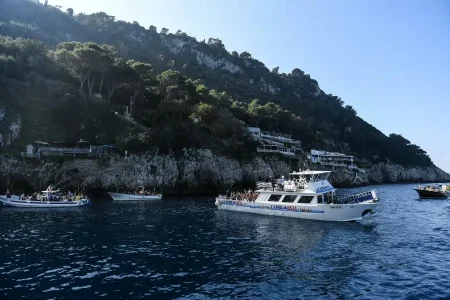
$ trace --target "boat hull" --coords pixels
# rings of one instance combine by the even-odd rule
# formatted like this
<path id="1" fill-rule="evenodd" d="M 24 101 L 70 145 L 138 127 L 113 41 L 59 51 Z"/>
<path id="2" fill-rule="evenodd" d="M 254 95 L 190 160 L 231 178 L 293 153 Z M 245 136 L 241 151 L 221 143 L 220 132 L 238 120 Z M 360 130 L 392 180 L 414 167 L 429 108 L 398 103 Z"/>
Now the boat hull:
<path id="1" fill-rule="evenodd" d="M 113 200 L 118 201 L 130 201 L 145 200 L 149 201 L 150 200 L 160 200 L 162 199 L 162 195 L 161 194 L 155 195 L 134 195 L 118 193 L 113 193 L 109 192 L 108 194 L 110 195 Z"/>
<path id="2" fill-rule="evenodd" d="M 23 200 L 19 200 L 18 197 L 8 198 L 4 197 L 0 197 L 0 201 L 2 202 L 4 206 L 16 207 L 39 208 L 59 208 L 76 207 L 80 207 L 90 205 L 90 201 L 88 199 L 84 199 L 73 201 L 41 201 Z"/>
<path id="3" fill-rule="evenodd" d="M 353 204 L 329 204 L 307 205 L 287 205 L 283 203 L 273 204 L 244 201 L 231 200 L 220 198 L 216 198 L 216 205 L 218 209 L 225 210 L 244 212 L 266 215 L 289 217 L 303 219 L 326 221 L 355 221 L 360 220 L 368 213 L 372 213 L 374 209 L 378 206 L 378 202 L 368 202 Z"/>
<path id="4" fill-rule="evenodd" d="M 450 195 L 450 193 L 446 193 L 441 191 L 429 191 L 421 189 L 414 189 L 418 194 L 420 199 L 448 199 Z"/>

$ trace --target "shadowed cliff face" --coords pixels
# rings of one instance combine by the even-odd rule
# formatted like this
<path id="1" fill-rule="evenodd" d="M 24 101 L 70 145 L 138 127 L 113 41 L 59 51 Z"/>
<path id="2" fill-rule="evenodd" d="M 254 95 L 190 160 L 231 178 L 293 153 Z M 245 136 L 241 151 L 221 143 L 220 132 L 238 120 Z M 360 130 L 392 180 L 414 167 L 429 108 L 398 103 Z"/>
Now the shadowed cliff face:
<path id="1" fill-rule="evenodd" d="M 114 190 L 118 185 L 124 188 L 135 188 L 139 186 L 158 187 L 163 186 L 165 193 L 214 193 L 228 189 L 242 187 L 242 183 L 253 183 L 258 180 L 273 177 L 286 176 L 293 170 L 299 170 L 300 161 L 295 165 L 281 160 L 277 157 L 256 157 L 249 161 L 239 161 L 235 159 L 213 154 L 210 150 L 197 150 L 187 149 L 182 157 L 158 154 L 123 157 L 116 156 L 106 157 L 97 160 L 91 159 L 74 159 L 66 160 L 61 163 L 46 161 L 39 162 L 28 160 L 9 158 L 3 158 L 1 164 L 2 189 L 15 181 L 14 189 L 19 189 L 26 182 L 36 189 L 44 187 L 51 183 L 62 182 L 61 186 L 69 188 L 75 188 L 79 187 Z M 430 181 L 450 181 L 450 176 L 436 167 L 422 168 L 407 168 L 396 165 L 379 164 L 373 165 L 364 172 L 356 173 L 348 169 L 336 168 L 332 174 L 331 181 L 337 187 L 344 187 L 364 185 L 375 183 Z"/>
<path id="2" fill-rule="evenodd" d="M 135 188 L 139 186 L 167 187 L 170 191 L 183 193 L 185 189 L 191 193 L 202 193 L 205 189 L 209 191 L 217 191 L 231 188 L 242 182 L 254 182 L 260 179 L 289 173 L 291 168 L 287 163 L 274 157 L 264 159 L 257 157 L 250 161 L 240 162 L 235 159 L 222 156 L 215 155 L 209 150 L 199 149 L 201 150 L 186 150 L 183 156 L 176 158 L 172 155 L 164 155 L 158 154 L 154 155 L 130 156 L 126 158 L 114 156 L 97 160 L 91 159 L 78 159 L 66 160 L 61 163 L 51 162 L 33 163 L 21 159 L 3 158 L 0 173 L 3 178 L 2 187 L 4 188 L 14 179 L 27 180 L 32 186 L 36 188 L 63 181 L 62 185 L 70 188 L 79 187 L 113 189 L 118 185 L 125 188 Z"/>

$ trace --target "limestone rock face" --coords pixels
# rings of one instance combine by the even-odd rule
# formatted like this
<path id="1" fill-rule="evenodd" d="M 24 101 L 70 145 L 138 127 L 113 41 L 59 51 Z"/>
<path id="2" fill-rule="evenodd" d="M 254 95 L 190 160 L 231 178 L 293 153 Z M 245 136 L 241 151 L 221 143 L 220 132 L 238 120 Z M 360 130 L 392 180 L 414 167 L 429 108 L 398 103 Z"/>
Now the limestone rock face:
<path id="1" fill-rule="evenodd" d="M 0 188 L 4 188 L 15 180 L 24 180 L 36 189 L 44 187 L 51 183 L 55 184 L 61 182 L 61 186 L 72 188 L 81 187 L 92 188 L 113 189 L 118 185 L 132 189 L 141 186 L 161 186 L 174 193 L 201 193 L 205 191 L 218 191 L 232 188 L 243 182 L 253 182 L 271 177 L 287 176 L 291 172 L 298 169 L 303 163 L 299 161 L 297 165 L 276 156 L 258 156 L 249 161 L 239 161 L 234 158 L 217 155 L 207 149 L 186 149 L 181 156 L 176 157 L 172 154 L 150 153 L 138 156 L 134 155 L 123 157 L 116 155 L 108 156 L 95 159 L 84 159 L 68 158 L 64 160 L 48 159 L 40 161 L 28 159 L 5 157 L 0 156 L 0 175 L 2 179 Z M 450 181 L 450 176 L 436 167 L 421 168 L 417 167 L 407 168 L 397 165 L 381 163 L 373 165 L 364 172 L 357 172 L 343 168 L 334 168 L 330 181 L 337 187 L 345 187 L 366 185 L 370 184 L 402 182 L 443 182 Z"/>
<path id="2" fill-rule="evenodd" d="M 111 156 L 94 159 L 79 159 L 69 158 L 59 163 L 48 159 L 42 162 L 6 157 L 2 157 L 0 175 L 3 179 L 2 186 L 8 185 L 12 178 L 26 180 L 32 187 L 37 188 L 53 183 L 61 182 L 64 186 L 112 189 L 118 185 L 129 188 L 135 188 L 139 186 L 162 186 L 176 190 L 180 187 L 187 187 L 191 190 L 200 192 L 205 186 L 217 190 L 231 188 L 234 184 L 244 181 L 251 182 L 272 176 L 286 175 L 291 171 L 287 163 L 274 157 L 264 159 L 257 157 L 250 161 L 241 162 L 233 158 L 216 155 L 207 149 L 187 149 L 181 157 L 176 157 L 171 154 L 149 154 L 138 156 L 132 155 L 127 157 Z"/>

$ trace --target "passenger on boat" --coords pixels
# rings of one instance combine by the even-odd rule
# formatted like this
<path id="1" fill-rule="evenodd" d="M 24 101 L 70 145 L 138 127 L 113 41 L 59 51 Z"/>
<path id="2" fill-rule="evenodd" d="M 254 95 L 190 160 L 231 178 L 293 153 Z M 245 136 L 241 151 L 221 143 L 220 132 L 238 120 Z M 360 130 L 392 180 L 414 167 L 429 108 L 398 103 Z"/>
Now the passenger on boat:
<path id="1" fill-rule="evenodd" d="M 225 198 L 233 200 L 244 201 L 252 201 L 254 202 L 258 196 L 258 194 L 250 190 L 246 190 L 248 191 L 240 192 L 233 192 L 231 194 L 228 190 L 227 193 L 225 196 Z"/>
<path id="2" fill-rule="evenodd" d="M 270 177 L 270 181 L 272 186 L 272 190 L 275 191 L 276 181 L 274 178 Z"/>
<path id="3" fill-rule="evenodd" d="M 282 191 L 283 189 L 284 191 L 284 183 L 285 181 L 284 176 L 280 176 L 282 177 L 278 180 L 278 184 Z"/>
<path id="4" fill-rule="evenodd" d="M 9 189 L 7 189 L 6 196 L 6 198 L 11 198 L 11 193 Z"/>

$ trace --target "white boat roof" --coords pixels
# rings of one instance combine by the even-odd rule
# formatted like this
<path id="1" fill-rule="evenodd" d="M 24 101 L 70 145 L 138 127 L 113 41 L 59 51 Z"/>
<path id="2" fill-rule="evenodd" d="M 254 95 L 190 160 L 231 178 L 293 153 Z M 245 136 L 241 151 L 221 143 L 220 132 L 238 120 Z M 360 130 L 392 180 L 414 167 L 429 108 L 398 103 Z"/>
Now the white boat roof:
<path id="1" fill-rule="evenodd" d="M 301 171 L 299 172 L 293 172 L 289 174 L 291 175 L 314 175 L 330 173 L 333 171 Z"/>

